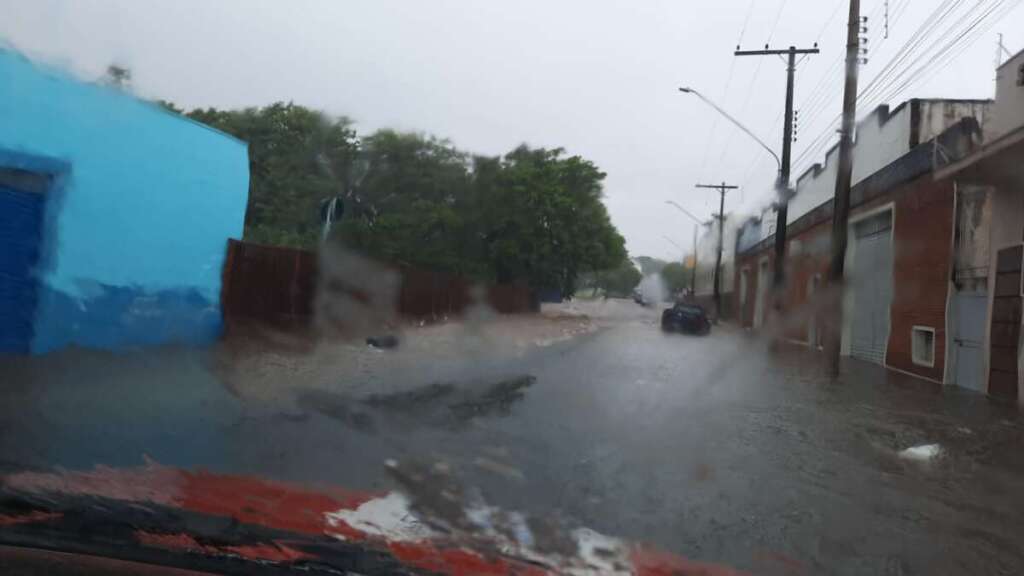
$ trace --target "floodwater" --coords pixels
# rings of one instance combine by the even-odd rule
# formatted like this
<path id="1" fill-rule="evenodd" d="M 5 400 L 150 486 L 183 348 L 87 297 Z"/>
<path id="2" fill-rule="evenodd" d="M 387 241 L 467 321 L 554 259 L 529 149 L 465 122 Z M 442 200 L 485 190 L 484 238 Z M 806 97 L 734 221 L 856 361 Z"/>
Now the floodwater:
<path id="1" fill-rule="evenodd" d="M 1024 517 L 1024 420 L 1016 407 L 997 404 L 980 395 L 938 386 L 850 360 L 838 382 L 821 378 L 818 355 L 803 351 L 769 353 L 765 344 L 726 324 L 704 337 L 662 334 L 657 325 L 659 309 L 644 309 L 626 300 L 578 305 L 593 317 L 596 329 L 561 342 L 513 353 L 474 354 L 442 371 L 385 370 L 364 375 L 361 387 L 346 381 L 324 387 L 332 374 L 296 375 L 281 382 L 290 399 L 250 397 L 225 384 L 214 353 L 173 348 L 136 355 L 72 351 L 38 359 L 5 360 L 2 379 L 10 388 L 0 412 L 0 470 L 139 466 L 145 456 L 167 465 L 361 489 L 403 488 L 383 463 L 389 460 L 410 465 L 443 465 L 463 493 L 503 508 L 653 545 L 695 559 L 712 561 L 763 574 L 1014 574 L 1024 572 Z"/>

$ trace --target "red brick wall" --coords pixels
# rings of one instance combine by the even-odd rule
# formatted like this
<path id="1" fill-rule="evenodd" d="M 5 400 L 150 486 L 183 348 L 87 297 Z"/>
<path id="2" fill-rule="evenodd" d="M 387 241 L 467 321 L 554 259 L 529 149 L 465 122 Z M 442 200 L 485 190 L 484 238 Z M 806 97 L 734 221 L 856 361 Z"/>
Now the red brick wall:
<path id="1" fill-rule="evenodd" d="M 937 183 L 926 175 L 893 191 L 855 208 L 850 215 L 854 216 L 890 203 L 894 204 L 893 298 L 890 309 L 890 333 L 887 352 L 887 364 L 898 369 L 942 381 L 945 363 L 946 333 L 946 307 L 950 274 L 954 209 L 953 185 L 948 182 Z M 788 263 L 785 303 L 785 337 L 800 341 L 808 341 L 812 302 L 808 292 L 809 279 L 817 273 L 822 275 L 822 289 L 826 281 L 830 254 L 831 220 L 818 224 L 788 239 Z M 739 310 L 739 270 L 749 266 L 747 301 L 739 320 L 743 327 L 751 327 L 757 290 L 758 260 L 773 250 L 770 245 L 765 251 L 738 256 L 734 306 Z M 914 365 L 911 352 L 912 329 L 916 325 L 935 328 L 935 362 L 932 368 Z"/>
<path id="2" fill-rule="evenodd" d="M 831 221 L 817 225 L 788 240 L 789 267 L 787 271 L 786 326 L 785 337 L 802 342 L 808 342 L 810 335 L 810 322 L 813 316 L 813 298 L 822 293 L 827 276 L 831 235 Z M 817 294 L 811 294 L 809 290 L 810 281 L 815 274 L 820 274 L 822 279 Z"/>
<path id="3" fill-rule="evenodd" d="M 741 327 L 752 328 L 758 288 L 759 262 L 765 255 L 769 256 L 769 272 L 773 270 L 774 258 L 771 254 L 771 248 L 758 252 L 739 255 L 736 260 L 734 279 L 733 302 L 733 310 L 736 311 L 735 320 Z M 748 277 L 746 301 L 742 307 L 740 298 L 742 269 L 748 269 Z M 770 304 L 766 301 L 766 307 Z"/>
<path id="4" fill-rule="evenodd" d="M 893 257 L 893 298 L 890 311 L 890 332 L 886 361 L 889 366 L 941 381 L 944 376 L 946 341 L 946 309 L 951 271 L 954 206 L 953 184 L 949 182 L 935 182 L 926 176 L 913 182 L 905 193 L 898 195 L 895 201 L 893 229 L 894 248 Z M 912 360 L 912 328 L 916 325 L 935 328 L 935 362 L 932 368 L 915 365 Z"/>

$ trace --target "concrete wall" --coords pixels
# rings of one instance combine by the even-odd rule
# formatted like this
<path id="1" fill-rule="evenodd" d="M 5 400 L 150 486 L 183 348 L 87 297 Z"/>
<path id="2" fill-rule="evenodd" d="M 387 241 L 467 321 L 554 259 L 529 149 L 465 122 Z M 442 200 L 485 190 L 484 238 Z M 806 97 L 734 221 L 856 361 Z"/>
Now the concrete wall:
<path id="1" fill-rule="evenodd" d="M 50 173 L 55 184 L 48 194 L 42 258 L 38 272 L 40 290 L 32 351 L 40 353 L 72 344 L 111 348 L 176 341 L 199 343 L 210 341 L 220 333 L 219 291 L 227 238 L 241 238 L 248 191 L 248 161 L 245 143 L 109 88 L 80 82 L 60 72 L 35 66 L 17 53 L 0 50 L 0 165 Z"/>
<path id="2" fill-rule="evenodd" d="M 893 280 L 895 288 L 890 310 L 890 330 L 886 360 L 888 366 L 939 382 L 944 382 L 946 361 L 946 314 L 951 286 L 953 259 L 954 208 L 955 204 L 952 181 L 935 182 L 929 175 L 925 175 L 896 197 L 893 213 Z M 911 352 L 913 326 L 923 326 L 935 329 L 934 367 L 928 367 L 914 364 Z"/>
<path id="3" fill-rule="evenodd" d="M 915 99 L 907 101 L 891 112 L 887 105 L 879 106 L 858 123 L 853 152 L 854 160 L 852 182 L 856 185 L 906 154 L 912 148 L 935 137 L 964 118 L 975 117 L 983 126 L 987 119 L 991 102 L 974 100 L 927 100 Z M 838 144 L 828 150 L 823 164 L 816 164 L 798 176 L 796 183 L 796 195 L 791 199 L 787 216 L 790 224 L 834 197 L 838 162 Z M 774 234 L 775 210 L 766 210 L 763 214 L 762 239 Z"/>
<path id="4" fill-rule="evenodd" d="M 1001 65 L 997 71 L 997 89 L 996 100 L 993 106 L 990 122 L 985 125 L 985 137 L 987 141 L 991 141 L 1024 125 L 1024 51 L 1022 51 Z"/>
<path id="5" fill-rule="evenodd" d="M 933 139 L 964 118 L 975 118 L 980 126 L 984 127 L 989 121 L 994 105 L 992 101 L 986 100 L 915 100 L 911 102 L 917 107 L 912 110 L 913 114 L 912 120 L 911 147 L 923 142 Z"/>

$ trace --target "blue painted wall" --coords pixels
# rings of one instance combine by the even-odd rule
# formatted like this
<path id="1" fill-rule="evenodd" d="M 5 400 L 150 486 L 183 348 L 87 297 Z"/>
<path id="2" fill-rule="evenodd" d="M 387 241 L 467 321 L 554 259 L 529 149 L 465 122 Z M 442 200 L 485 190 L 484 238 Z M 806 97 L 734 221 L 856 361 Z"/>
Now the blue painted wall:
<path id="1" fill-rule="evenodd" d="M 110 88 L 79 81 L 61 72 L 34 65 L 18 53 L 0 48 L 0 166 L 26 168 L 55 174 L 55 183 L 47 196 L 41 263 L 37 270 L 40 286 L 31 351 L 40 353 L 71 345 L 119 349 L 170 342 L 207 343 L 218 337 L 221 329 L 219 299 L 221 272 L 228 238 L 242 236 L 248 192 L 248 161 L 245 143 Z"/>

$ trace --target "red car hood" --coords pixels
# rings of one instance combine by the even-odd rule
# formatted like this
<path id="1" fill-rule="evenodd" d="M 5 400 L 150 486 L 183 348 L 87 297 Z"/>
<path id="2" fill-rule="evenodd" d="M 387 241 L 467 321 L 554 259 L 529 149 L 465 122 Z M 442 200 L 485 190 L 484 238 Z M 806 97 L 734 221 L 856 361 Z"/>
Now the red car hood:
<path id="1" fill-rule="evenodd" d="M 326 486 L 316 489 L 257 478 L 178 469 L 150 462 L 143 467 L 123 469 L 99 467 L 84 472 L 17 472 L 0 478 L 0 544 L 55 549 L 178 567 L 233 573 L 279 573 L 300 569 L 306 572 L 382 574 L 434 573 L 439 574 L 531 574 L 731 575 L 739 572 L 723 567 L 696 562 L 582 528 L 567 528 L 549 521 L 532 519 L 476 501 L 468 504 L 458 493 L 442 489 L 426 497 L 415 490 L 373 493 Z M 393 470 L 408 480 L 416 475 L 391 463 Z"/>

